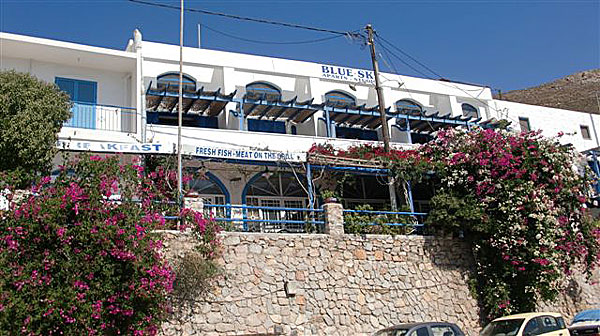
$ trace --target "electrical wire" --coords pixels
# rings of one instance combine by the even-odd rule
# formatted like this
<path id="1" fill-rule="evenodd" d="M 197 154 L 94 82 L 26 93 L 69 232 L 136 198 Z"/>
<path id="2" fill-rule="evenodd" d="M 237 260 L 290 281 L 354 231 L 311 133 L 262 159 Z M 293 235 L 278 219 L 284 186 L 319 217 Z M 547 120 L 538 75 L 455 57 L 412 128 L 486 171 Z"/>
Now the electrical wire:
<path id="1" fill-rule="evenodd" d="M 438 81 L 441 84 L 445 86 L 450 87 L 457 89 L 461 91 L 470 97 L 481 103 L 491 110 L 495 111 L 500 117 L 503 112 L 494 107 L 487 101 L 481 99 L 477 96 L 475 96 L 468 91 L 461 87 L 457 85 L 450 82 Z M 416 71 L 427 79 L 436 80 L 436 79 L 429 76 L 421 71 L 417 70 L 413 67 L 408 65 L 408 63 L 395 53 L 387 48 L 383 44 L 379 43 L 383 50 L 389 52 L 393 56 L 412 69 Z M 421 63 L 422 62 L 416 62 L 441 78 L 444 76 L 441 76 L 436 72 L 430 69 Z M 518 123 L 517 120 L 507 115 L 503 116 L 513 122 Z M 382 37 L 378 36 L 377 41 L 384 41 Z M 484 88 L 475 90 L 480 92 L 482 92 Z M 386 43 L 393 46 L 390 42 L 386 41 Z M 400 49 L 394 46 L 394 48 L 400 50 Z M 414 59 L 410 56 L 407 56 L 412 59 Z M 403 54 L 409 55 L 407 54 L 403 52 Z"/>
<path id="2" fill-rule="evenodd" d="M 200 26 L 205 28 L 208 30 L 216 33 L 230 38 L 252 43 L 264 44 L 275 45 L 285 45 L 304 44 L 321 42 L 330 40 L 342 37 L 342 35 L 336 35 L 318 39 L 299 41 L 286 41 L 282 42 L 274 41 L 263 41 L 250 39 L 237 36 L 215 29 L 204 24 L 200 24 Z"/>
<path id="3" fill-rule="evenodd" d="M 416 59 L 409 54 L 385 39 L 375 32 L 375 34 L 378 38 L 379 39 L 398 51 L 410 59 L 414 62 L 418 64 L 422 67 L 430 72 L 434 75 L 440 77 L 438 78 L 443 78 L 443 76 L 442 76 L 436 72 L 426 65 Z"/>
<path id="4" fill-rule="evenodd" d="M 390 70 L 393 70 L 395 74 L 399 74 L 399 73 L 388 54 L 386 49 L 382 47 L 383 51 L 384 49 L 385 57 L 380 53 L 378 54 L 380 55 L 382 60 Z M 430 128 L 431 128 L 432 132 L 433 132 L 437 131 L 435 129 L 429 120 L 425 120 Z M 411 93 L 407 88 L 406 92 L 408 93 L 410 99 L 416 102 L 418 100 L 415 100 Z M 398 78 L 398 82 L 402 84 L 402 87 L 406 88 L 406 83 L 400 78 Z M 379 47 L 380 46 L 384 47 L 380 43 Z M 387 60 L 389 60 L 389 64 L 388 62 Z M 424 114 L 422 110 L 423 116 Z"/>
<path id="5" fill-rule="evenodd" d="M 379 43 L 379 47 L 386 52 L 392 55 L 405 65 L 420 75 L 428 79 L 430 79 L 434 80 L 436 79 L 413 66 L 409 63 L 407 62 L 401 57 L 396 54 L 380 42 L 380 38 L 376 37 L 375 41 Z M 395 73 L 398 74 L 398 72 Z"/>
<path id="6" fill-rule="evenodd" d="M 294 28 L 341 35 L 345 36 L 354 34 L 359 36 L 363 34 L 321 28 L 283 22 L 241 16 L 199 9 L 189 8 L 184 8 L 184 11 L 224 17 L 237 20 L 254 22 L 282 26 L 290 28 Z M 141 0 L 126 0 L 130 2 L 176 10 L 181 10 L 179 6 L 175 6 L 147 1 Z"/>

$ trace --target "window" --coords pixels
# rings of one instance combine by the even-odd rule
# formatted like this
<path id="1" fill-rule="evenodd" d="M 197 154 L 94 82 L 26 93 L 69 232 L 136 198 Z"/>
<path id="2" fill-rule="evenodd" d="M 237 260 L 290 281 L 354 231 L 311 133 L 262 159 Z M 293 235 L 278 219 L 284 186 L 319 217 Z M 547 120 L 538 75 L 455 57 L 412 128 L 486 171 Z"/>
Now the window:
<path id="1" fill-rule="evenodd" d="M 519 117 L 519 125 L 522 133 L 523 132 L 530 132 L 531 130 L 529 119 L 524 117 Z"/>
<path id="2" fill-rule="evenodd" d="M 306 197 L 306 194 L 293 173 L 283 172 L 282 173 L 265 170 L 261 175 L 248 185 L 247 195 L 256 196 L 292 197 Z"/>
<path id="3" fill-rule="evenodd" d="M 248 119 L 248 131 L 272 133 L 286 134 L 285 122 L 279 121 L 266 120 L 256 119 Z"/>
<path id="4" fill-rule="evenodd" d="M 418 104 L 410 100 L 403 99 L 396 102 L 396 108 L 398 113 L 403 114 L 413 115 L 416 114 L 421 114 L 423 110 L 422 107 Z"/>
<path id="5" fill-rule="evenodd" d="M 510 319 L 506 320 L 502 320 L 489 323 L 483 330 L 480 334 L 480 336 L 515 336 L 518 332 L 524 321 L 524 319 Z"/>
<path id="6" fill-rule="evenodd" d="M 454 331 L 451 327 L 447 326 L 431 326 L 431 330 L 433 334 L 433 336 L 456 336 Z"/>
<path id="7" fill-rule="evenodd" d="M 190 190 L 196 192 L 205 204 L 212 204 L 225 205 L 228 200 L 228 192 L 217 177 L 208 172 L 203 176 L 196 176 L 199 174 L 194 174 L 194 168 L 186 168 L 186 172 L 194 177 L 187 183 Z M 206 216 L 221 217 L 219 218 L 229 217 L 229 210 L 222 207 L 205 207 L 204 212 Z"/>
<path id="8" fill-rule="evenodd" d="M 157 76 L 157 90 L 164 90 L 166 89 L 171 92 L 179 92 L 179 85 L 180 77 L 178 72 L 169 72 Z M 183 87 L 183 91 L 188 93 L 196 91 L 196 80 L 187 74 L 183 74 L 183 82 L 182 80 Z"/>
<path id="9" fill-rule="evenodd" d="M 589 127 L 585 125 L 581 125 L 580 128 L 582 137 L 586 140 L 590 140 L 591 139 L 591 135 L 589 129 Z"/>
<path id="10" fill-rule="evenodd" d="M 261 207 L 290 208 L 306 208 L 308 200 L 304 191 L 293 173 L 285 172 L 271 172 L 267 170 L 251 180 L 247 187 L 247 195 L 245 199 L 247 205 Z M 254 220 L 280 220 L 303 221 L 305 213 L 301 211 L 273 209 L 247 209 L 247 218 Z M 279 223 L 254 221 L 249 224 L 249 231 L 272 232 L 304 232 L 304 223 Z"/>
<path id="11" fill-rule="evenodd" d="M 377 131 L 373 130 L 356 128 L 336 126 L 336 138 L 350 139 L 369 140 L 376 141 L 378 140 Z"/>
<path id="12" fill-rule="evenodd" d="M 429 331 L 428 333 L 427 327 L 421 327 L 416 330 L 416 331 L 417 332 L 413 331 L 408 335 L 413 336 L 429 336 Z"/>
<path id="13" fill-rule="evenodd" d="M 58 87 L 69 95 L 74 104 L 71 110 L 72 116 L 65 124 L 65 126 L 94 129 L 96 128 L 96 110 L 97 88 L 97 83 L 92 81 L 88 81 L 66 78 L 56 77 L 55 82 Z"/>
<path id="14" fill-rule="evenodd" d="M 538 318 L 532 318 L 526 325 L 524 329 L 523 334 L 525 336 L 531 336 L 538 335 L 544 332 L 542 330 L 540 327 L 540 322 L 539 324 Z"/>
<path id="15" fill-rule="evenodd" d="M 543 316 L 538 318 L 541 326 L 541 333 L 547 333 L 555 331 L 562 329 L 561 328 L 560 324 L 555 317 L 551 316 Z"/>
<path id="16" fill-rule="evenodd" d="M 218 129 L 218 118 L 216 117 L 203 116 L 195 114 L 182 114 L 182 126 L 187 127 L 192 127 L 209 128 Z M 177 126 L 178 124 L 178 119 L 177 114 L 166 112 L 147 112 L 147 124 L 155 124 Z"/>
<path id="17" fill-rule="evenodd" d="M 475 118 L 475 119 L 479 117 L 479 113 L 477 108 L 469 104 L 465 103 L 463 103 L 462 106 L 462 112 L 463 116 L 468 117 Z"/>
<path id="18" fill-rule="evenodd" d="M 331 106 L 338 107 L 342 107 L 340 108 L 356 105 L 356 101 L 354 97 L 344 92 L 340 91 L 331 91 L 325 94 L 325 100 L 326 104 Z"/>
<path id="19" fill-rule="evenodd" d="M 387 179 L 381 176 L 359 175 L 355 178 L 346 180 L 341 187 L 340 194 L 344 203 L 344 208 L 353 209 L 362 205 L 369 204 L 374 210 L 383 210 L 389 203 L 389 188 L 386 187 Z"/>
<path id="20" fill-rule="evenodd" d="M 281 100 L 281 91 L 273 85 L 265 82 L 254 82 L 246 86 L 246 98 L 249 99 L 256 100 L 277 101 Z"/>

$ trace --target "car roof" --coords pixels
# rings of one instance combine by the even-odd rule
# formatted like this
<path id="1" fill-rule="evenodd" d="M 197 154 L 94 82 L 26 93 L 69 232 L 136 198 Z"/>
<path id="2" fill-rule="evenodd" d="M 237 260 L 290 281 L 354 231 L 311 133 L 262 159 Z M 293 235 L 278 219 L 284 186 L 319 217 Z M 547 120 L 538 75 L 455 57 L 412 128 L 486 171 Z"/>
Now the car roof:
<path id="1" fill-rule="evenodd" d="M 553 312 L 535 312 L 531 313 L 523 313 L 506 316 L 495 319 L 494 321 L 498 321 L 514 319 L 520 318 L 525 319 L 527 319 L 540 316 L 546 316 L 561 317 L 563 316 L 559 313 Z"/>
<path id="2" fill-rule="evenodd" d="M 443 325 L 447 325 L 461 329 L 453 323 L 443 322 L 422 322 L 420 323 L 408 323 L 400 324 L 389 327 L 382 329 L 383 330 L 407 329 L 410 329 L 414 327 L 421 326 L 419 327 L 426 326 Z"/>

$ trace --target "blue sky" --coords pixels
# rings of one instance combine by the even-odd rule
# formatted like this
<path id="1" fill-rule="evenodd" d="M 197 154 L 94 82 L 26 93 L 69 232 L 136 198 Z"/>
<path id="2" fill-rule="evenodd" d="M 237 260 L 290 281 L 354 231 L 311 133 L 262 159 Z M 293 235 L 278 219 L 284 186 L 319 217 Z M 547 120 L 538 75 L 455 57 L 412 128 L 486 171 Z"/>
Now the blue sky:
<path id="1" fill-rule="evenodd" d="M 190 7 L 345 31 L 358 30 L 370 22 L 381 36 L 446 78 L 485 85 L 504 91 L 534 86 L 578 71 L 600 67 L 600 0 L 423 0 L 393 1 L 389 0 L 303 1 L 241 1 L 227 0 L 217 1 L 185 0 L 185 6 Z M 179 15 L 177 11 L 137 4 L 122 0 L 0 0 L 0 31 L 43 37 L 112 48 L 123 49 L 135 28 L 140 28 L 145 40 L 179 44 Z M 361 43 L 341 37 L 311 44 L 272 44 L 244 42 L 219 34 L 215 30 L 242 38 L 271 42 L 293 42 L 325 38 L 332 35 L 275 26 L 244 22 L 196 13 L 185 13 L 185 45 L 197 46 L 197 23 L 203 23 L 202 42 L 204 48 L 216 49 L 365 68 L 371 68 L 369 52 Z M 390 54 L 391 62 L 380 62 L 382 70 L 423 77 Z M 179 1 L 147 0 L 178 6 Z M 410 64 L 429 76 L 436 77 L 415 64 Z"/>

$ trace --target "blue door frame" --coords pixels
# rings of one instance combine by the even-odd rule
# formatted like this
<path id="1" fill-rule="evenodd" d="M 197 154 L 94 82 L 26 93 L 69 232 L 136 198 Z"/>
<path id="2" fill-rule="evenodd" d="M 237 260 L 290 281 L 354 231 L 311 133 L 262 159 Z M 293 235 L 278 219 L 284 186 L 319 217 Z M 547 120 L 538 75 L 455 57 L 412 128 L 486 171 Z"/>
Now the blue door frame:
<path id="1" fill-rule="evenodd" d="M 60 89 L 68 94 L 73 102 L 72 117 L 65 125 L 73 127 L 81 128 L 96 129 L 96 114 L 97 92 L 97 83 L 93 81 L 88 81 L 72 79 L 68 78 L 56 77 L 55 82 Z"/>

